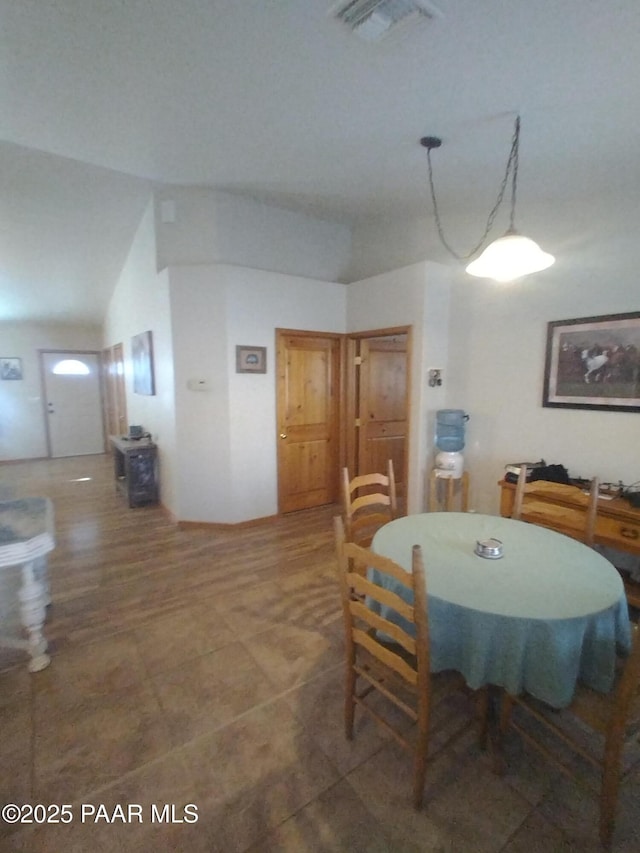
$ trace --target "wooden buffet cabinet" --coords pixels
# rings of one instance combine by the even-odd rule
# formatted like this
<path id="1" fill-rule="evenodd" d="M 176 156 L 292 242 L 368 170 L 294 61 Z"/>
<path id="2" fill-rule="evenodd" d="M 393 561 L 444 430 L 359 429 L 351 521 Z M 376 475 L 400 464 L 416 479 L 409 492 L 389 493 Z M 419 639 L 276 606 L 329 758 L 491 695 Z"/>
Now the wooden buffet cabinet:
<path id="1" fill-rule="evenodd" d="M 623 498 L 599 499 L 598 504 L 595 534 L 595 543 L 639 555 L 640 555 L 640 509 L 632 507 L 628 501 Z M 507 517 L 511 516 L 515 494 L 516 485 L 502 480 L 498 483 L 501 489 L 500 504 L 500 514 Z M 549 498 L 545 496 L 542 500 L 550 503 L 550 522 L 548 526 L 553 527 L 553 505 L 572 507 L 572 502 L 562 499 Z M 542 498 L 536 496 L 537 501 Z M 576 502 L 575 506 L 581 506 Z"/>
<path id="2" fill-rule="evenodd" d="M 598 502 L 595 531 L 595 543 L 604 546 L 631 553 L 640 556 L 640 508 L 635 508 L 624 498 L 619 497 L 611 499 L 600 499 Z M 501 490 L 500 499 L 500 515 L 511 517 L 516 485 L 502 480 L 498 484 Z M 573 503 L 565 498 L 544 497 L 536 496 L 536 500 L 549 503 L 549 523 L 544 525 L 553 528 L 553 506 L 573 507 Z M 635 607 L 640 607 L 640 583 L 634 582 L 623 576 L 628 599 Z"/>

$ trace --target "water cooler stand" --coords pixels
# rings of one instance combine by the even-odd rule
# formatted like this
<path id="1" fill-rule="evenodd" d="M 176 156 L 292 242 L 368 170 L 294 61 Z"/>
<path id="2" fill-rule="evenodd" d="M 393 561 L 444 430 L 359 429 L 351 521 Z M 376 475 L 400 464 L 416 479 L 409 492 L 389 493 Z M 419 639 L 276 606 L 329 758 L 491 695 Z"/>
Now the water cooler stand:
<path id="1" fill-rule="evenodd" d="M 436 431 L 435 442 L 437 450 L 435 458 L 435 465 L 430 478 L 430 510 L 441 509 L 451 510 L 455 508 L 455 497 L 458 496 L 461 511 L 466 511 L 468 502 L 468 474 L 464 470 L 464 457 L 462 453 L 465 443 L 465 426 L 470 416 L 461 409 L 443 409 L 436 412 Z M 448 481 L 440 484 L 439 481 Z"/>

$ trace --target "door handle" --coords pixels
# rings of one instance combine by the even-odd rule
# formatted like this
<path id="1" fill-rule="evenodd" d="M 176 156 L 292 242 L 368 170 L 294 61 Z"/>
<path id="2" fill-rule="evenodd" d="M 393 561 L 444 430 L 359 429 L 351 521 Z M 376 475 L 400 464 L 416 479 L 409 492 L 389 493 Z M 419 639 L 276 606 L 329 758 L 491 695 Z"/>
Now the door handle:
<path id="1" fill-rule="evenodd" d="M 48 413 L 54 413 L 53 403 L 48 403 Z"/>
<path id="2" fill-rule="evenodd" d="M 278 436 L 282 439 L 286 439 L 288 437 L 286 433 L 280 433 L 280 436 Z"/>

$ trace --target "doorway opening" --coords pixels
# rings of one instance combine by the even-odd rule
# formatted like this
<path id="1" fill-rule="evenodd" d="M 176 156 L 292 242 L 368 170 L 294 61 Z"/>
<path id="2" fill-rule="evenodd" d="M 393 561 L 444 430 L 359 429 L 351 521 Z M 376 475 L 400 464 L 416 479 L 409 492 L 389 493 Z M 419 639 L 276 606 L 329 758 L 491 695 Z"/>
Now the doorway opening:
<path id="1" fill-rule="evenodd" d="M 343 335 L 337 334 L 276 329 L 278 500 L 279 512 L 284 513 L 334 503 L 339 499 L 341 373 L 343 346 Z"/>
<path id="2" fill-rule="evenodd" d="M 406 507 L 410 411 L 410 382 L 411 326 L 351 333 L 347 337 L 347 363 L 345 405 L 344 410 L 346 442 L 346 463 L 350 476 L 386 471 L 388 459 L 393 462 L 398 498 L 402 507 Z"/>
<path id="3" fill-rule="evenodd" d="M 125 436 L 128 432 L 123 344 L 119 343 L 105 349 L 103 353 L 103 362 L 104 412 L 104 419 L 108 436 Z M 111 449 L 107 439 L 107 450 Z"/>
<path id="4" fill-rule="evenodd" d="M 405 507 L 408 476 L 410 359 L 411 327 L 405 326 L 351 333 L 347 335 L 280 329 L 276 331 L 278 503 L 280 514 L 340 501 L 340 470 L 347 465 L 350 476 L 387 470 L 387 459 L 393 460 L 399 503 Z"/>
<path id="5" fill-rule="evenodd" d="M 44 418 L 48 457 L 53 458 L 104 453 L 105 449 L 105 439 L 103 417 L 100 353 L 93 351 L 39 350 L 43 392 Z"/>

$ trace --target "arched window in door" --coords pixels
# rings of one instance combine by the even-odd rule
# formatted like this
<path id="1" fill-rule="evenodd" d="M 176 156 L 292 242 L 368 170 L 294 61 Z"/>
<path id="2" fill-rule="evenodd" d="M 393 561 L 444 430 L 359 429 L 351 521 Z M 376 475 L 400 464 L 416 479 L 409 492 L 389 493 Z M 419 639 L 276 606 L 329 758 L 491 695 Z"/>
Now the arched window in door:
<path id="1" fill-rule="evenodd" d="M 87 364 L 77 359 L 64 359 L 60 361 L 53 367 L 52 372 L 57 375 L 88 375 L 91 371 Z"/>

